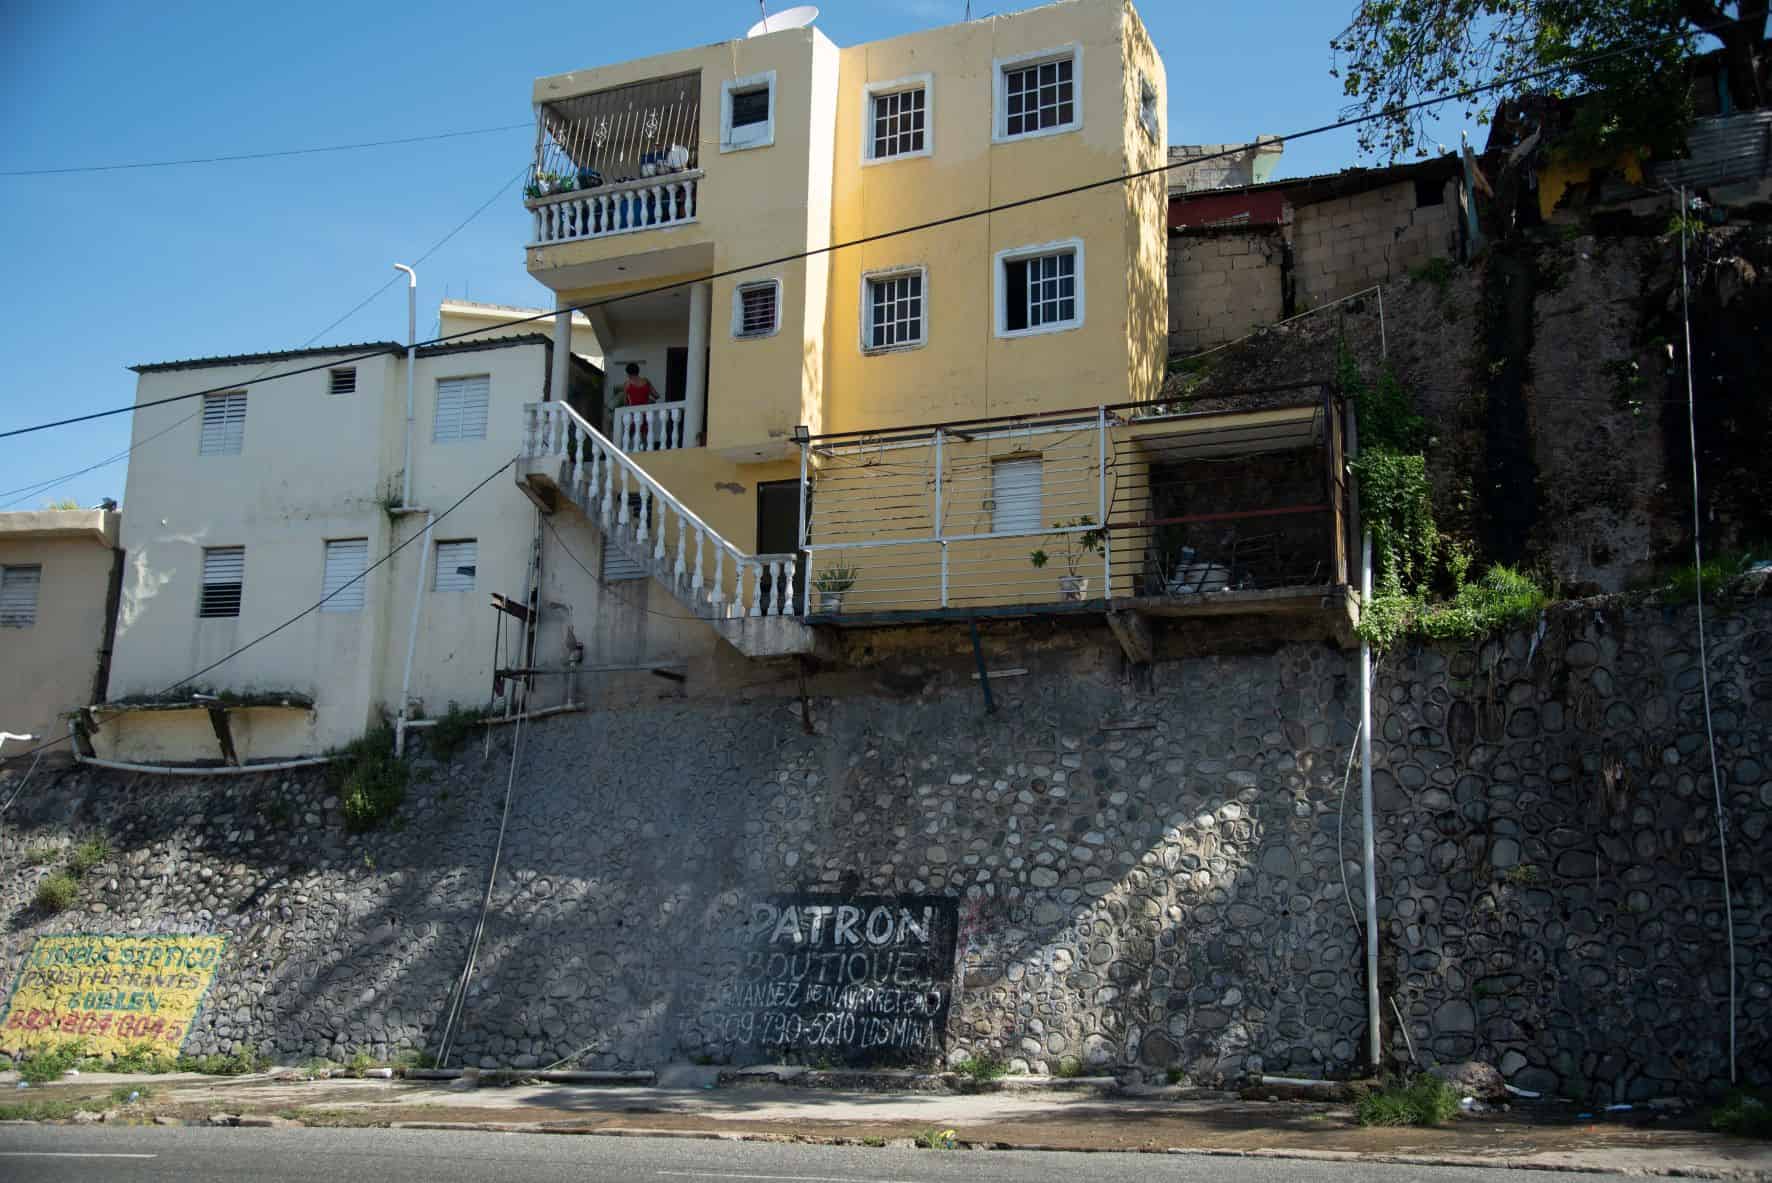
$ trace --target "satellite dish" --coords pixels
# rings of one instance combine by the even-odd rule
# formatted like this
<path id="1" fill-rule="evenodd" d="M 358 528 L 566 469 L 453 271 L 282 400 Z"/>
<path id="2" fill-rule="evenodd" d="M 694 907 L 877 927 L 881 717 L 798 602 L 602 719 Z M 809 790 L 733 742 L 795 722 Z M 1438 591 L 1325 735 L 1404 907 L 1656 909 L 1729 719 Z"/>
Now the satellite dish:
<path id="1" fill-rule="evenodd" d="M 746 35 L 748 39 L 779 31 L 811 25 L 819 15 L 819 8 L 809 5 L 790 7 L 776 14 L 765 14 L 763 19 L 752 25 Z"/>

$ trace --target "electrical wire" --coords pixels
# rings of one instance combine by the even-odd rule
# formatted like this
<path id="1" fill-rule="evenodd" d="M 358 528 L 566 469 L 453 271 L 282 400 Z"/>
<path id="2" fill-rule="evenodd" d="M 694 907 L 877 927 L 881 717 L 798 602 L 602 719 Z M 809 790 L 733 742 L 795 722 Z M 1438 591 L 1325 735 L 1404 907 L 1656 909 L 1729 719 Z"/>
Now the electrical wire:
<path id="1" fill-rule="evenodd" d="M 1706 735 L 1714 797 L 1729 963 L 1729 1071 L 1731 1084 L 1737 1082 L 1737 961 L 1727 843 L 1728 824 L 1716 750 L 1711 700 L 1707 642 L 1704 612 L 1700 490 L 1695 415 L 1695 386 L 1689 296 L 1689 271 L 1687 261 L 1688 220 L 1690 215 L 1683 185 L 1679 190 L 1681 234 L 1681 304 L 1684 333 L 1688 432 L 1691 469 L 1693 550 L 1697 617 L 1696 621 Z"/>
<path id="2" fill-rule="evenodd" d="M 521 129 L 533 130 L 533 123 L 525 123 L 374 141 L 262 152 L 221 155 L 209 157 L 99 165 L 0 171 L 0 177 L 21 177 L 109 172 L 281 158 L 348 151 L 461 138 Z"/>
<path id="3" fill-rule="evenodd" d="M 186 424 L 201 412 L 194 411 L 164 429 L 101 461 L 70 473 L 1 493 L 0 498 L 19 496 L 1 505 L 0 509 L 8 509 L 79 477 L 129 457 L 137 450 Z M 503 184 L 494 194 L 414 260 L 414 266 L 423 264 L 489 208 L 528 170 L 526 165 Z M 396 273 L 346 312 L 313 334 L 297 348 L 305 350 L 321 337 L 357 314 L 404 277 Z M 275 362 L 259 372 L 250 382 L 261 381 Z"/>
<path id="4" fill-rule="evenodd" d="M 669 282 L 613 296 L 433 338 L 416 344 L 425 347 L 550 319 L 560 313 L 581 312 L 764 269 L 785 265 L 952 225 L 1168 173 L 1179 168 L 1243 153 L 1259 145 L 1251 142 L 1037 194 L 881 232 Z M 1674 39 L 1665 37 L 1631 43 L 1581 59 L 1531 71 L 1373 112 L 1263 139 L 1262 144 L 1285 143 L 1342 130 L 1376 120 L 1465 99 L 1578 68 Z M 241 383 L 225 385 L 0 432 L 0 440 L 240 388 Z M 380 356 L 373 352 L 284 371 L 264 381 L 290 377 Z"/>
<path id="5" fill-rule="evenodd" d="M 152 697 L 163 698 L 275 635 L 320 609 L 324 604 L 364 579 L 413 543 L 428 536 L 429 530 L 420 530 L 404 541 L 390 548 L 388 552 L 355 576 L 286 620 L 198 670 L 182 678 L 159 691 Z M 511 467 L 517 460 L 513 457 L 503 463 L 431 520 L 432 527 L 447 517 L 494 479 Z M 64 735 L 22 752 L 18 756 L 29 755 L 68 741 L 72 737 Z"/>

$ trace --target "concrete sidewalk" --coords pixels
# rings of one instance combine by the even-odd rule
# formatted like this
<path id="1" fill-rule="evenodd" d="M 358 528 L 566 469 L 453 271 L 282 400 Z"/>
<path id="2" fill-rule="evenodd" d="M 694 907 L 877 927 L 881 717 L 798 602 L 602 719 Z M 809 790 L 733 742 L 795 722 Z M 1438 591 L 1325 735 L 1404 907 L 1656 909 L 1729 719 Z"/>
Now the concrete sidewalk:
<path id="1" fill-rule="evenodd" d="M 630 1136 L 704 1137 L 881 1145 L 907 1143 L 926 1131 L 951 1130 L 962 1147 L 1194 1153 L 1737 1179 L 1772 1180 L 1772 1145 L 1713 1134 L 1695 1118 L 1659 1118 L 1639 1127 L 1643 1114 L 1616 1114 L 1620 1120 L 1577 1120 L 1571 1105 L 1463 1117 L 1438 1128 L 1362 1129 L 1346 1104 L 1103 1097 L 1091 1091 L 1028 1088 L 983 1094 L 829 1091 L 761 1084 L 713 1088 L 717 1069 L 698 1082 L 698 1073 L 667 1073 L 665 1087 L 582 1087 L 541 1082 L 479 1087 L 475 1081 L 300 1080 L 287 1073 L 239 1077 L 87 1075 L 52 1086 L 6 1094 L 7 1101 L 107 1097 L 115 1086 L 148 1086 L 152 1097 L 106 1118 L 139 1121 L 468 1129 Z"/>

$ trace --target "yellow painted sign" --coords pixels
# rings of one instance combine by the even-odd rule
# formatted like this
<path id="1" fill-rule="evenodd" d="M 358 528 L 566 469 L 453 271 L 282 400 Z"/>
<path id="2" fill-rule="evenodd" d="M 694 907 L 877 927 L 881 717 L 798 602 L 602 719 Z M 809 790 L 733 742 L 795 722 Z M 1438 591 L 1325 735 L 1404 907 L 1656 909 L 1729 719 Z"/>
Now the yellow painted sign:
<path id="1" fill-rule="evenodd" d="M 0 1027 L 0 1045 L 11 1050 L 51 1046 L 82 1038 L 92 1054 L 121 1052 L 146 1042 L 157 1052 L 176 1053 L 196 1017 L 220 963 L 226 940 L 224 936 L 187 934 L 142 935 L 69 934 L 38 937 L 17 976 Z"/>

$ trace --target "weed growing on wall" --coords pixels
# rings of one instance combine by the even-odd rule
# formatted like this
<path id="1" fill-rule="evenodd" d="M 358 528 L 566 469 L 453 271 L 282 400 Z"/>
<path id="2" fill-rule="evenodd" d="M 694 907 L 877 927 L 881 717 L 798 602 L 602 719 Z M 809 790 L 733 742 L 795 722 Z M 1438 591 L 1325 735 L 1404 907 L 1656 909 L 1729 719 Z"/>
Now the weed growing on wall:
<path id="1" fill-rule="evenodd" d="M 393 817 L 404 800 L 409 774 L 406 764 L 393 754 L 393 731 L 385 724 L 373 729 L 346 747 L 332 766 L 334 784 L 340 797 L 347 828 L 355 833 L 375 828 Z"/>
<path id="2" fill-rule="evenodd" d="M 79 884 L 74 877 L 64 872 L 58 872 L 47 877 L 39 884 L 35 898 L 36 907 L 47 913 L 57 914 L 72 906 L 78 898 Z"/>
<path id="3" fill-rule="evenodd" d="M 1772 1139 L 1772 1092 L 1762 1091 L 1738 1091 L 1730 1094 L 1722 1104 L 1711 1111 L 1710 1118 L 1711 1127 L 1721 1132 L 1747 1137 Z"/>
<path id="4" fill-rule="evenodd" d="M 1363 526 L 1372 533 L 1376 576 L 1373 598 L 1362 607 L 1360 634 L 1377 648 L 1387 649 L 1409 634 L 1429 639 L 1469 639 L 1529 621 L 1545 606 L 1549 597 L 1527 573 L 1497 563 L 1475 581 L 1468 579 L 1474 556 L 1438 531 L 1426 453 L 1428 430 L 1408 394 L 1387 368 L 1375 385 L 1366 383 L 1344 345 L 1338 359 L 1338 380 L 1357 410 L 1361 449 L 1350 465 L 1359 482 Z M 1435 585 L 1452 592 L 1449 598 L 1433 599 Z"/>
<path id="5" fill-rule="evenodd" d="M 101 836 L 78 845 L 69 860 L 68 869 L 69 873 L 77 878 L 83 877 L 106 860 L 110 854 L 109 842 Z"/>

